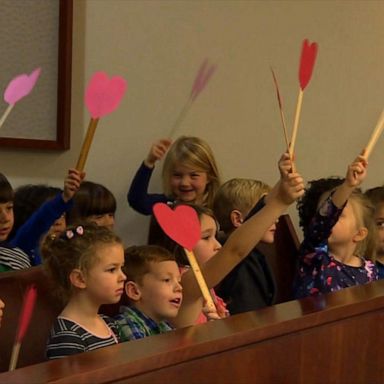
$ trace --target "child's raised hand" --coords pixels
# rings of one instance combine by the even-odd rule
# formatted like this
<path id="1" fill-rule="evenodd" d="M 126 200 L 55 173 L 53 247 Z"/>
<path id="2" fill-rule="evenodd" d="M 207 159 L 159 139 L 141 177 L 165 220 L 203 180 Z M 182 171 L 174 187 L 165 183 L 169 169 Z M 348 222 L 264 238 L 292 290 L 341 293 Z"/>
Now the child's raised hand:
<path id="1" fill-rule="evenodd" d="M 78 191 L 79 187 L 85 176 L 84 172 L 77 171 L 79 170 L 72 168 L 68 170 L 68 173 L 64 181 L 64 185 L 63 194 L 62 194 L 64 202 L 67 202 L 72 199 L 76 192 Z"/>
<path id="2" fill-rule="evenodd" d="M 290 205 L 294 202 L 304 194 L 304 181 L 300 174 L 296 172 L 291 173 L 287 172 L 286 174 L 282 176 L 278 184 L 276 196 L 278 199 L 286 205 Z"/>
<path id="3" fill-rule="evenodd" d="M 366 159 L 361 155 L 355 159 L 353 163 L 349 165 L 346 176 L 345 181 L 348 187 L 354 188 L 359 186 L 365 178 L 367 173 L 367 167 L 368 163 Z"/>
<path id="4" fill-rule="evenodd" d="M 153 168 L 156 162 L 157 161 L 161 160 L 164 156 L 172 143 L 173 142 L 169 139 L 160 139 L 152 145 L 150 150 L 145 160 L 144 161 L 145 165 L 149 167 L 149 168 Z"/>
<path id="5" fill-rule="evenodd" d="M 279 160 L 278 165 L 281 177 L 283 177 L 292 171 L 292 162 L 290 157 L 289 152 L 285 152 L 281 157 Z"/>

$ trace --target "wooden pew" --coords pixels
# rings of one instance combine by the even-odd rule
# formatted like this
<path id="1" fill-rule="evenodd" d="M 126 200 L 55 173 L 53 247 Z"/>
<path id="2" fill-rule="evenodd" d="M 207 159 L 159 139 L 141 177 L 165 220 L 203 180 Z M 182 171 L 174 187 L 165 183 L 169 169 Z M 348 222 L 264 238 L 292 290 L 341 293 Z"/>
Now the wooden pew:
<path id="1" fill-rule="evenodd" d="M 342 383 L 384 383 L 384 367 L 382 353 L 384 337 L 384 280 L 367 285 L 354 287 L 330 294 L 281 304 L 261 310 L 237 315 L 222 320 L 187 328 L 62 359 L 39 364 L 0 374 L 0 383 L 156 383 L 304 383 Z"/>
<path id="2" fill-rule="evenodd" d="M 293 299 L 293 292 L 292 288 L 295 275 L 298 268 L 298 252 L 300 244 L 296 231 L 289 215 L 285 214 L 280 217 L 276 227 L 275 239 L 274 244 L 259 243 L 257 247 L 266 257 L 274 276 L 276 284 L 276 304 L 291 300 Z"/>

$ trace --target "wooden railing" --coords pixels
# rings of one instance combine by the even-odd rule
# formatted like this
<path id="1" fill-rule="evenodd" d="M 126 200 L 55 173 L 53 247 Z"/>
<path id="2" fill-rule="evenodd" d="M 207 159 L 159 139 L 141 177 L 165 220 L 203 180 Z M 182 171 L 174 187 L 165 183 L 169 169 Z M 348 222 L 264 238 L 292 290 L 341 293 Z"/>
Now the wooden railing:
<path id="1" fill-rule="evenodd" d="M 384 342 L 384 280 L 367 285 L 350 288 L 327 295 L 279 304 L 265 309 L 233 316 L 226 319 L 177 330 L 172 332 L 69 357 L 64 359 L 42 363 L 0 374 L 0 383 L 163 383 L 306 383 L 360 383 L 364 384 L 384 383 L 384 360 L 382 351 Z"/>

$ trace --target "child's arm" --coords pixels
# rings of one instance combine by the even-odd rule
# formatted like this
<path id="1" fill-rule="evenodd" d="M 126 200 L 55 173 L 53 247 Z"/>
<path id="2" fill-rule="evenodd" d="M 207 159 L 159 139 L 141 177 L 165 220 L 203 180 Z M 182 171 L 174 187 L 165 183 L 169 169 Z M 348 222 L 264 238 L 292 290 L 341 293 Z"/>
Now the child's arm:
<path id="1" fill-rule="evenodd" d="M 367 172 L 367 160 L 362 156 L 358 156 L 352 164 L 348 168 L 345 180 L 335 191 L 332 196 L 332 200 L 335 205 L 339 208 L 345 207 L 344 206 L 354 189 L 358 187 L 362 183 L 366 176 Z"/>
<path id="2" fill-rule="evenodd" d="M 84 180 L 85 174 L 84 172 L 79 172 L 76 168 L 72 168 L 68 170 L 68 174 L 64 181 L 64 187 L 62 195 L 62 200 L 66 203 L 68 203 L 74 196 L 80 187 L 81 182 Z"/>
<path id="3" fill-rule="evenodd" d="M 304 256 L 312 253 L 314 258 L 316 255 L 314 252 L 315 249 L 323 244 L 325 244 L 331 233 L 333 226 L 335 225 L 339 218 L 347 201 L 354 189 L 360 185 L 366 176 L 367 161 L 360 155 L 348 168 L 344 182 L 333 191 L 329 192 L 329 196 L 322 202 L 318 210 L 309 227 L 304 230 L 304 240 L 300 248 L 300 254 Z M 309 260 L 307 256 L 307 261 Z"/>
<path id="4" fill-rule="evenodd" d="M 173 142 L 169 139 L 161 139 L 159 140 L 153 144 L 145 160 L 144 159 L 144 164 L 149 168 L 154 168 L 156 162 L 161 160 L 164 156 L 172 143 Z"/>
<path id="5" fill-rule="evenodd" d="M 153 144 L 147 156 L 136 173 L 131 183 L 127 197 L 129 205 L 135 210 L 145 215 L 151 215 L 153 205 L 158 202 L 162 202 L 166 203 L 169 199 L 164 196 L 164 194 L 148 194 L 148 189 L 151 176 L 156 162 L 161 160 L 164 156 L 171 144 L 171 140 L 167 139 L 162 139 Z"/>
<path id="6" fill-rule="evenodd" d="M 84 173 L 81 173 L 75 169 L 69 169 L 68 173 L 64 181 L 64 188 L 63 193 L 58 194 L 55 198 L 44 203 L 31 216 L 19 229 L 14 237 L 10 242 L 11 246 L 20 248 L 28 254 L 36 247 L 42 235 L 48 231 L 53 224 L 61 215 L 69 210 L 72 206 L 72 198 L 80 186 L 80 184 L 84 177 Z"/>
<path id="7" fill-rule="evenodd" d="M 270 197 L 263 208 L 233 232 L 229 237 L 222 248 L 209 260 L 201 266 L 201 269 L 206 281 L 208 288 L 216 286 L 240 261 L 244 259 L 260 240 L 264 234 L 286 209 L 292 203 L 303 194 L 304 190 L 303 180 L 299 174 L 295 173 L 285 173 L 277 184 L 275 192 Z M 179 327 L 191 325 L 200 313 L 202 308 L 202 300 L 200 290 L 192 271 L 190 270 L 182 275 L 183 297 L 183 302 L 177 317 L 172 323 Z"/>

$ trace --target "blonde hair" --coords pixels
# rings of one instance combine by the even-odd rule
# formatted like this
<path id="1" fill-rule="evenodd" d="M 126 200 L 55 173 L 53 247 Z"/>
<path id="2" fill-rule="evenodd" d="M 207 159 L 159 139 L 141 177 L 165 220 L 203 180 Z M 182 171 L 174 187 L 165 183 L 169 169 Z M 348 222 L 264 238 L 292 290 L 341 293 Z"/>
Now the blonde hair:
<path id="1" fill-rule="evenodd" d="M 374 206 L 367 196 L 364 195 L 359 189 L 355 189 L 349 198 L 349 202 L 350 202 L 357 221 L 357 225 L 359 228 L 363 227 L 367 228 L 368 232 L 367 236 L 361 241 L 357 243 L 355 254 L 358 256 L 375 261 L 376 255 L 377 228 L 375 224 L 374 217 L 375 208 Z"/>
<path id="2" fill-rule="evenodd" d="M 208 181 L 206 187 L 203 199 L 203 205 L 210 207 L 212 206 L 214 197 L 220 185 L 220 178 L 218 168 L 211 148 L 205 141 L 197 137 L 181 136 L 171 146 L 165 158 L 162 173 L 164 194 L 172 198 L 176 198 L 172 194 L 170 187 L 170 180 L 174 169 L 177 165 L 181 164 L 185 166 L 207 174 Z"/>
<path id="3" fill-rule="evenodd" d="M 93 223 L 85 223 L 68 227 L 59 237 L 49 236 L 46 237 L 41 246 L 41 252 L 44 266 L 50 276 L 55 283 L 55 292 L 60 299 L 66 304 L 73 292 L 73 287 L 69 278 L 70 274 L 74 269 L 78 269 L 87 274 L 99 259 L 96 252 L 99 247 L 112 244 L 122 244 L 120 238 L 106 227 L 98 226 Z"/>
<path id="4" fill-rule="evenodd" d="M 234 178 L 224 183 L 218 190 L 215 197 L 213 207 L 214 214 L 220 225 L 220 229 L 227 232 L 234 228 L 230 217 L 233 210 L 239 210 L 242 214 L 245 217 L 263 195 L 267 194 L 272 188 L 263 182 L 258 180 L 239 178 Z"/>

